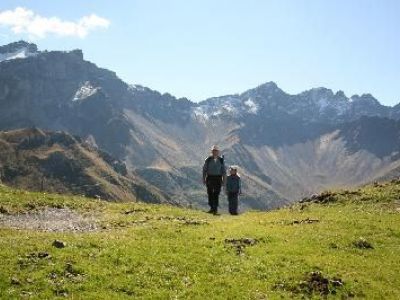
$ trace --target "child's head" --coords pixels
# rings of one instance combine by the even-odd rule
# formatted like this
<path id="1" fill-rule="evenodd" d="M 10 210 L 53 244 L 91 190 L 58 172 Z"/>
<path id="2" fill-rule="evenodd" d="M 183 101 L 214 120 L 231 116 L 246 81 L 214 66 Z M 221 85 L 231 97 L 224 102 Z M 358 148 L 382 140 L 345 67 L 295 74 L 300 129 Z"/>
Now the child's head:
<path id="1" fill-rule="evenodd" d="M 231 166 L 229 170 L 230 170 L 230 174 L 232 175 L 236 175 L 237 173 L 237 167 L 235 166 Z"/>

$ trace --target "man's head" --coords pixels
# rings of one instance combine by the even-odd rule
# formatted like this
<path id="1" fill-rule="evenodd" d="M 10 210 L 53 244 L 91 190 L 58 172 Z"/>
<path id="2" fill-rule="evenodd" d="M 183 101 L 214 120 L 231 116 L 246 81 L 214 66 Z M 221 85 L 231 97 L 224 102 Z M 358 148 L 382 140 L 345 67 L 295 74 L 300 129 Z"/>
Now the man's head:
<path id="1" fill-rule="evenodd" d="M 214 157 L 218 157 L 219 155 L 219 149 L 215 144 L 211 149 L 212 156 Z"/>

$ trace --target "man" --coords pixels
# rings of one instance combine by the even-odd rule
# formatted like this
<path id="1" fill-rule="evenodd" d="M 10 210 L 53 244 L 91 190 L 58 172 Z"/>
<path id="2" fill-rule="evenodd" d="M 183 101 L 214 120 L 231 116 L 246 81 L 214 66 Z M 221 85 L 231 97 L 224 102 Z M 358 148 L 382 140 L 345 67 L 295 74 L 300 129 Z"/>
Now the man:
<path id="1" fill-rule="evenodd" d="M 213 146 L 211 150 L 212 155 L 208 157 L 205 161 L 203 168 L 203 184 L 207 186 L 208 202 L 210 208 L 209 213 L 218 214 L 219 196 L 222 187 L 226 181 L 226 170 L 223 157 L 219 156 L 219 150 L 217 146 Z"/>

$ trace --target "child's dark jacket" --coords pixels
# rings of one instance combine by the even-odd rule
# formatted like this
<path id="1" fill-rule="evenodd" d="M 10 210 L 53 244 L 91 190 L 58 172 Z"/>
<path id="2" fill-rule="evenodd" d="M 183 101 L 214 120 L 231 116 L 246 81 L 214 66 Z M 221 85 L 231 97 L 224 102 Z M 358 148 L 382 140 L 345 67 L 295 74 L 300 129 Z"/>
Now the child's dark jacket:
<path id="1" fill-rule="evenodd" d="M 239 193 L 241 190 L 241 178 L 237 175 L 228 175 L 227 178 L 226 187 L 226 191 L 229 193 Z"/>

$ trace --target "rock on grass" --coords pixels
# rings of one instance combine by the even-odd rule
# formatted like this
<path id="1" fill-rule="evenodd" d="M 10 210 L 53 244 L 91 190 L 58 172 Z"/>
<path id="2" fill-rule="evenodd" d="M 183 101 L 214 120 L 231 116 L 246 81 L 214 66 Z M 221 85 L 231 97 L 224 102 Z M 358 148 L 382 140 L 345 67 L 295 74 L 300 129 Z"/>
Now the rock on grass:
<path id="1" fill-rule="evenodd" d="M 374 249 L 373 245 L 364 238 L 362 237 L 360 237 L 360 238 L 354 241 L 353 240 L 353 244 L 356 248 L 363 249 Z"/>
<path id="2" fill-rule="evenodd" d="M 305 274 L 302 280 L 296 284 L 286 282 L 282 282 L 275 285 L 275 289 L 281 289 L 290 291 L 295 294 L 301 294 L 309 296 L 316 295 L 323 296 L 324 298 L 330 295 L 335 295 L 339 289 L 340 289 L 345 285 L 341 278 L 336 277 L 330 278 L 326 276 L 319 271 L 313 271 Z"/>
<path id="3" fill-rule="evenodd" d="M 58 240 L 54 240 L 52 244 L 54 247 L 59 248 L 65 248 L 67 244 L 65 242 Z"/>
<path id="4" fill-rule="evenodd" d="M 243 251 L 245 247 L 249 246 L 253 246 L 257 244 L 258 242 L 258 240 L 253 238 L 240 238 L 238 239 L 232 238 L 228 239 L 225 239 L 225 244 L 229 244 L 236 250 L 236 254 L 239 255 L 243 254 Z"/>

